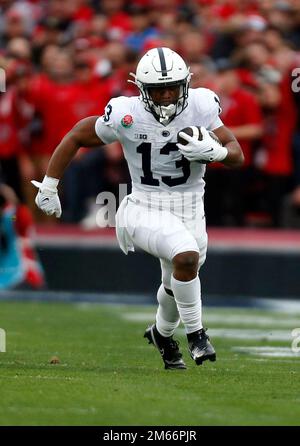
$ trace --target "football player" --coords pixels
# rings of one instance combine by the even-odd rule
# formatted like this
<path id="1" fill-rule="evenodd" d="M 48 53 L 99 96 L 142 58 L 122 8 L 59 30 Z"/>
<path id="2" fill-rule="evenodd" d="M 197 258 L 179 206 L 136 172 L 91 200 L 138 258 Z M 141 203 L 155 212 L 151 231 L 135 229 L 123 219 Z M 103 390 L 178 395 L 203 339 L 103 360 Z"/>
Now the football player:
<path id="1" fill-rule="evenodd" d="M 219 116 L 221 110 L 219 98 L 213 91 L 203 88 L 189 89 L 191 74 L 183 58 L 169 48 L 155 48 L 147 52 L 139 61 L 133 80 L 140 92 L 140 96 L 112 98 L 107 105 L 104 116 L 88 117 L 78 122 L 62 140 L 53 154 L 42 183 L 32 182 L 39 190 L 36 199 L 37 206 L 49 215 L 54 214 L 59 218 L 62 212 L 57 190 L 59 181 L 65 169 L 80 147 L 90 147 L 119 141 L 122 145 L 132 179 L 132 193 L 123 199 L 116 216 L 116 233 L 121 248 L 126 254 L 137 247 L 160 259 L 162 274 L 162 281 L 157 293 L 158 305 L 155 324 L 146 329 L 144 337 L 157 348 L 161 355 L 166 369 L 186 369 L 185 364 L 177 342 L 172 337 L 181 319 L 186 331 L 189 353 L 194 361 L 199 364 L 208 359 L 212 361 L 216 360 L 216 353 L 202 324 L 201 288 L 198 273 L 205 260 L 207 247 L 207 237 L 203 204 L 205 164 L 209 162 L 220 162 L 230 167 L 240 167 L 243 162 L 243 154 L 240 146 L 233 134 L 224 126 Z M 180 130 L 187 127 L 193 128 L 193 137 Z M 213 131 L 217 138 L 211 137 L 209 131 Z M 181 140 L 179 145 L 177 137 L 178 132 Z"/>

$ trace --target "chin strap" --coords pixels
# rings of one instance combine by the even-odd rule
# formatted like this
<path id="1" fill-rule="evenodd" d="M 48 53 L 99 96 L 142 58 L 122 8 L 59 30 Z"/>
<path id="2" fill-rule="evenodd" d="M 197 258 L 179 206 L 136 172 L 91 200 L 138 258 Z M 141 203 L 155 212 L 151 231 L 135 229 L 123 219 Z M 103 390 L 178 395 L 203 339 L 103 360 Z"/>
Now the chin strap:
<path id="1" fill-rule="evenodd" d="M 164 124 L 163 125 L 167 123 L 171 117 L 175 114 L 176 110 L 176 106 L 175 104 L 171 104 L 168 106 L 154 106 L 155 112 L 160 116 L 159 119 L 160 123 Z"/>

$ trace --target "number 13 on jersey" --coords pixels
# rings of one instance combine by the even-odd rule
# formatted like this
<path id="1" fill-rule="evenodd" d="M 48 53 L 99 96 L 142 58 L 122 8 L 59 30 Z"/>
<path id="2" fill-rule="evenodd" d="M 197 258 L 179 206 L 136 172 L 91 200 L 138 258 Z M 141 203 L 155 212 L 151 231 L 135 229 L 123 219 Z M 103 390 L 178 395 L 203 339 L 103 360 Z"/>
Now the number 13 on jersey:
<path id="1" fill-rule="evenodd" d="M 152 144 L 148 142 L 144 142 L 137 147 L 137 153 L 140 153 L 142 156 L 142 165 L 143 175 L 141 178 L 141 184 L 153 186 L 159 186 L 160 184 L 159 180 L 153 178 L 153 173 L 151 169 L 151 152 Z M 170 176 L 162 176 L 161 179 L 162 182 L 170 187 L 179 186 L 177 185 L 185 184 L 188 179 L 190 175 L 190 164 L 188 160 L 181 155 L 181 159 L 175 161 L 175 167 L 182 170 L 182 176 L 174 178 Z M 176 143 L 169 143 L 165 144 L 160 151 L 160 156 L 168 156 L 170 152 L 179 150 Z"/>

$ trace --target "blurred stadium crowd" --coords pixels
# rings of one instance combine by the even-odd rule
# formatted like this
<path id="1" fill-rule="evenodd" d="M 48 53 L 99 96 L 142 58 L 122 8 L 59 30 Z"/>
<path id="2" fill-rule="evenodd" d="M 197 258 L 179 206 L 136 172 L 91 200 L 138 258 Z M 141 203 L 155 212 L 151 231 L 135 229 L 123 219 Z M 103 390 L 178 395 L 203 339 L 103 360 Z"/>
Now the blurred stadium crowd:
<path id="1" fill-rule="evenodd" d="M 244 168 L 236 172 L 217 165 L 208 167 L 206 199 L 208 225 L 226 226 L 300 227 L 300 0 L 136 0 L 128 2 L 121 0 L 0 0 L 0 66 L 6 74 L 6 92 L 0 92 L 0 161 L 2 181 L 14 190 L 21 203 L 25 203 L 34 211 L 37 222 L 50 219 L 34 210 L 33 200 L 36 192 L 30 184 L 31 179 L 42 179 L 50 156 L 61 139 L 78 120 L 90 115 L 101 115 L 108 100 L 113 96 L 138 94 L 134 85 L 127 83 L 128 73 L 134 71 L 138 60 L 150 48 L 161 46 L 173 48 L 187 61 L 193 73 L 191 87 L 209 87 L 219 94 L 222 106 L 222 120 L 233 132 L 241 143 L 246 159 Z M 80 223 L 87 228 L 94 226 L 95 196 L 103 190 L 117 192 L 119 183 L 130 183 L 128 172 L 119 144 L 113 144 L 103 150 L 81 149 L 64 176 L 61 192 L 64 210 L 62 222 Z"/>

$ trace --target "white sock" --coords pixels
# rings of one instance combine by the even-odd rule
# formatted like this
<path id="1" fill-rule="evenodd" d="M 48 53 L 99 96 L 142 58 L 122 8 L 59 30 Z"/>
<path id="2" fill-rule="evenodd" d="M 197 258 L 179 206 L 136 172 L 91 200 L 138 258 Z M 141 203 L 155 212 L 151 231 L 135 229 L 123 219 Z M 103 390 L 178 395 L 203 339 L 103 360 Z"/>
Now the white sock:
<path id="1" fill-rule="evenodd" d="M 203 328 L 202 321 L 202 312 L 201 293 L 201 289 L 200 280 L 198 276 L 192 280 L 187 282 L 179 281 L 172 276 L 171 277 L 171 285 L 177 305 L 181 320 L 185 327 L 186 333 L 192 333 L 199 330 Z"/>
<path id="2" fill-rule="evenodd" d="M 158 290 L 157 295 L 157 299 L 159 303 L 156 315 L 156 327 L 158 331 L 162 336 L 167 337 L 172 336 L 180 321 L 179 315 L 176 302 L 173 296 L 168 295 L 165 290 L 162 283 Z"/>

